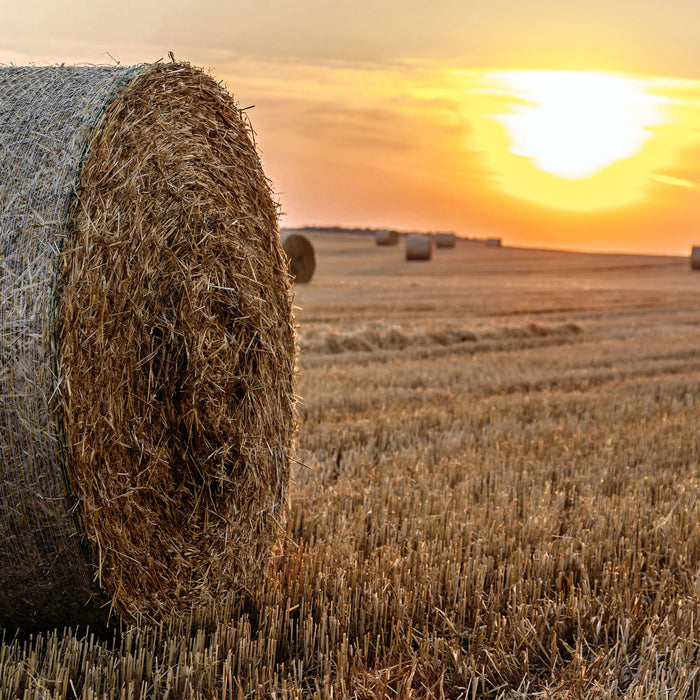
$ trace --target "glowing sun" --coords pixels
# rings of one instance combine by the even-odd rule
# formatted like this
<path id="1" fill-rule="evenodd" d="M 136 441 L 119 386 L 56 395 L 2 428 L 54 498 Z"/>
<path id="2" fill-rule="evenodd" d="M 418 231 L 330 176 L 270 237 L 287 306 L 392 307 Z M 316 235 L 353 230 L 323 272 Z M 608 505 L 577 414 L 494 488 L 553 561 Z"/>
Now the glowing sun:
<path id="1" fill-rule="evenodd" d="M 493 184 L 506 194 L 553 208 L 588 211 L 625 206 L 642 200 L 652 180 L 669 182 L 667 172 L 682 146 L 688 143 L 690 131 L 687 123 L 673 123 L 673 101 L 660 89 L 658 81 L 625 75 L 588 72 L 542 70 L 538 71 L 483 71 L 470 91 L 472 138 L 493 178 Z"/>
<path id="2" fill-rule="evenodd" d="M 652 135 L 651 128 L 664 122 L 664 116 L 659 106 L 660 97 L 646 93 L 640 82 L 630 78 L 593 72 L 532 71 L 497 74 L 492 77 L 527 103 L 514 106 L 511 112 L 496 116 L 506 127 L 512 142 L 511 152 L 531 159 L 539 169 L 567 179 L 581 179 L 589 177 L 612 163 L 635 155 Z"/>

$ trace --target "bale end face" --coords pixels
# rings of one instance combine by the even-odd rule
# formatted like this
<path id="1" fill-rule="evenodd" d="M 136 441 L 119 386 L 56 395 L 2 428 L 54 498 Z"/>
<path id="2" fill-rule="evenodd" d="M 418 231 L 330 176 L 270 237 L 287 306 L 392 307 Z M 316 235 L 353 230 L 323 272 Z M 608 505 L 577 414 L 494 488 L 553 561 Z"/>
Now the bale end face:
<path id="1" fill-rule="evenodd" d="M 316 267 L 316 260 L 313 246 L 309 240 L 304 236 L 300 234 L 292 232 L 288 232 L 281 235 L 281 244 L 285 254 L 288 258 L 289 272 L 296 283 L 307 283 L 311 281 Z"/>

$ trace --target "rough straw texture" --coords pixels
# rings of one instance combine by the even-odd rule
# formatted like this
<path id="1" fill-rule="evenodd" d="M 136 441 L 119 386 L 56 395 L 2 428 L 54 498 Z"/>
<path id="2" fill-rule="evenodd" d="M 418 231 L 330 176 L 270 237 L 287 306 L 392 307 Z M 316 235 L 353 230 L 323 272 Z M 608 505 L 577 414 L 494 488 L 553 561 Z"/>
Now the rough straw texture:
<path id="1" fill-rule="evenodd" d="M 316 262 L 314 250 L 310 241 L 304 236 L 300 234 L 291 232 L 287 232 L 281 236 L 281 244 L 285 253 L 288 257 L 290 273 L 296 282 L 301 283 L 307 283 L 311 281 L 316 267 Z"/>
<path id="2" fill-rule="evenodd" d="M 0 495 L 0 624 L 29 628 L 79 622 L 101 623 L 110 610 L 126 620 L 157 619 L 222 600 L 229 593 L 253 592 L 284 515 L 294 421 L 294 329 L 287 271 L 278 238 L 276 209 L 252 141 L 252 132 L 229 96 L 211 78 L 183 63 L 134 68 L 9 68 L 0 70 L 0 144 L 1 148 L 0 231 L 2 278 L 0 422 L 3 477 Z"/>
<path id="3" fill-rule="evenodd" d="M 410 261 L 415 260 L 419 261 L 430 260 L 432 256 L 433 243 L 431 235 L 421 234 L 410 234 L 406 239 L 406 260 Z"/>

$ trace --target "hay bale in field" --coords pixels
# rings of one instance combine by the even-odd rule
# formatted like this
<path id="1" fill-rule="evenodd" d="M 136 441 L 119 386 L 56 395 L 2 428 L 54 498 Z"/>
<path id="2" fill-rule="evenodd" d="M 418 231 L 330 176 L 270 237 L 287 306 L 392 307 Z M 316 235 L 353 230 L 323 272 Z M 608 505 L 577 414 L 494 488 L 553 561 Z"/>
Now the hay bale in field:
<path id="1" fill-rule="evenodd" d="M 377 230 L 375 233 L 375 241 L 377 246 L 394 246 L 399 244 L 399 235 L 398 231 L 392 230 Z"/>
<path id="2" fill-rule="evenodd" d="M 276 208 L 253 143 L 251 129 L 231 98 L 212 78 L 185 63 L 129 67 L 0 67 L 0 465 L 0 626 L 39 629 L 81 623 L 102 626 L 110 611 L 126 622 L 158 619 L 222 601 L 228 594 L 254 590 L 285 513 L 294 428 L 295 333 L 285 256 L 279 244 Z"/>
<path id="3" fill-rule="evenodd" d="M 315 253 L 311 242 L 303 235 L 290 231 L 282 234 L 281 239 L 281 244 L 284 251 L 288 258 L 289 270 L 295 282 L 304 283 L 310 282 L 313 276 L 316 265 Z"/>
<path id="4" fill-rule="evenodd" d="M 693 246 L 691 251 L 690 260 L 690 265 L 692 270 L 700 270 L 700 246 Z"/>
<path id="5" fill-rule="evenodd" d="M 484 244 L 488 247 L 501 247 L 502 245 L 502 239 L 500 238 L 487 238 Z"/>
<path id="6" fill-rule="evenodd" d="M 436 248 L 454 248 L 456 245 L 456 238 L 454 233 L 450 232 L 440 232 L 435 234 L 435 244 Z"/>
<path id="7" fill-rule="evenodd" d="M 406 239 L 406 260 L 413 260 L 422 261 L 431 259 L 433 246 L 432 236 L 425 234 L 409 234 Z"/>

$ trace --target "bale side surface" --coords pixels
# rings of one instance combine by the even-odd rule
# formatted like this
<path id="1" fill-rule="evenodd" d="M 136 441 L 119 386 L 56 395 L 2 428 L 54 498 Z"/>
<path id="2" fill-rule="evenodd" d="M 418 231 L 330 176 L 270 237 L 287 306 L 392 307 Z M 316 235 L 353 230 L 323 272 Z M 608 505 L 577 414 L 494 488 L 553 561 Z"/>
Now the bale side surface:
<path id="1" fill-rule="evenodd" d="M 63 445 L 52 404 L 56 389 L 51 315 L 58 254 L 65 241 L 65 213 L 75 184 L 83 147 L 93 124 L 112 93 L 132 74 L 130 68 L 64 67 L 0 67 L 0 299 L 0 463 L 2 470 L 0 489 L 0 626 L 33 629 L 81 622 L 95 624 L 105 617 L 100 605 L 103 601 L 84 547 L 75 498 L 65 479 Z"/>
<path id="2" fill-rule="evenodd" d="M 431 260 L 433 244 L 431 235 L 419 234 L 410 234 L 406 239 L 406 260 L 412 261 L 413 260 L 420 261 Z"/>
<path id="3" fill-rule="evenodd" d="M 281 244 L 286 255 L 288 257 L 290 273 L 296 282 L 303 283 L 307 283 L 311 281 L 316 267 L 316 261 L 313 246 L 309 240 L 304 236 L 297 233 L 289 232 L 281 235 Z"/>

